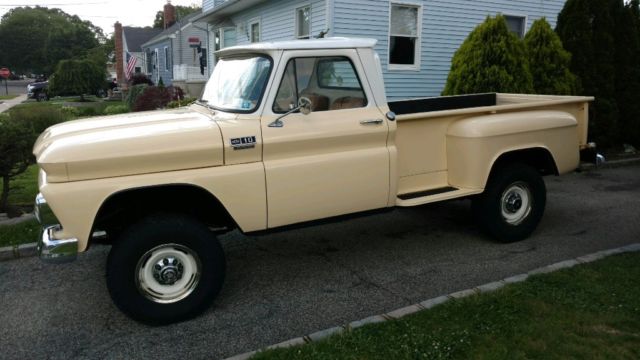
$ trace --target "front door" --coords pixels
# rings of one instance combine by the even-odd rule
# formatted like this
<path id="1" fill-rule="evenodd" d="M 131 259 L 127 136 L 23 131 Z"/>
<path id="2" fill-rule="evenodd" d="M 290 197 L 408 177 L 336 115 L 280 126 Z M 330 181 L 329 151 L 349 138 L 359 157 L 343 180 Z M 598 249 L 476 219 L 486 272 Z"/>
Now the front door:
<path id="1" fill-rule="evenodd" d="M 269 228 L 295 223 L 379 208 L 387 206 L 389 197 L 390 156 L 387 147 L 389 128 L 387 121 L 376 105 L 363 73 L 356 50 L 326 50 L 326 55 L 309 57 L 308 52 L 300 51 L 285 52 L 277 70 L 277 74 L 284 74 L 281 79 L 276 79 L 268 97 L 262 120 L 263 154 L 266 176 Z M 296 106 L 300 97 L 306 97 L 312 101 L 312 111 L 308 116 L 298 112 L 282 117 L 282 127 L 269 126 L 275 119 Z"/>

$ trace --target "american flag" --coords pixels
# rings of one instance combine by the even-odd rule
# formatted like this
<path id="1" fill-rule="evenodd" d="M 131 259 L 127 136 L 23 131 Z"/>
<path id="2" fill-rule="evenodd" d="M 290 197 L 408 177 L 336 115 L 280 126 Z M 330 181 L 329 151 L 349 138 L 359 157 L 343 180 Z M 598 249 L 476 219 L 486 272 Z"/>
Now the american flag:
<path id="1" fill-rule="evenodd" d="M 127 65 L 126 68 L 125 75 L 127 80 L 130 80 L 134 69 L 136 64 L 136 57 L 132 55 L 128 52 L 126 52 Z"/>

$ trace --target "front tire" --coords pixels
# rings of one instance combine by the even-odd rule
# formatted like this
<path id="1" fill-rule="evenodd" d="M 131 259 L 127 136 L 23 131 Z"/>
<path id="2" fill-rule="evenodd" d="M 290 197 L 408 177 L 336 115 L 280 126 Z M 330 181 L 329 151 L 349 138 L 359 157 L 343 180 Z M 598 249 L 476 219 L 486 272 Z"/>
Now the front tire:
<path id="1" fill-rule="evenodd" d="M 472 204 L 472 209 L 481 228 L 500 242 L 508 243 L 522 240 L 531 235 L 539 223 L 543 215 L 546 203 L 546 187 L 540 174 L 533 168 L 524 164 L 515 163 L 493 170 L 484 193 L 473 199 Z"/>
<path id="2" fill-rule="evenodd" d="M 112 247 L 107 260 L 107 285 L 111 296 L 117 307 L 130 317 L 144 323 L 160 325 L 186 320 L 200 314 L 209 306 L 221 289 L 225 273 L 225 260 L 223 250 L 212 232 L 203 224 L 193 219 L 180 215 L 153 215 L 131 226 L 122 233 Z"/>

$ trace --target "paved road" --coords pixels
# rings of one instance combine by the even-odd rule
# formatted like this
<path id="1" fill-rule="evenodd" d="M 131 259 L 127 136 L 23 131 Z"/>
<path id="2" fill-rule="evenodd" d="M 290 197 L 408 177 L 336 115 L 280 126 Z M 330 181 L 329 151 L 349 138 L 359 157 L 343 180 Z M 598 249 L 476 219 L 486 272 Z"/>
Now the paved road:
<path id="1" fill-rule="evenodd" d="M 636 242 L 640 237 L 640 165 L 581 173 L 546 179 L 549 192 L 547 210 L 540 228 L 533 237 L 520 243 L 505 245 L 495 243 L 478 233 L 469 216 L 468 201 L 456 201 L 410 209 L 400 209 L 386 214 L 259 238 L 247 237 L 235 232 L 224 236 L 223 242 L 228 258 L 228 277 L 222 292 L 212 308 L 197 319 L 165 327 L 148 327 L 129 320 L 111 304 L 104 282 L 104 268 L 108 247 L 94 247 L 73 264 L 64 266 L 44 265 L 35 258 L 0 262 L 0 357 L 7 359 L 41 358 L 62 359 L 182 358 L 211 359 L 230 356 L 421 301 L 433 297 L 506 277 L 569 258 Z"/>
<path id="2" fill-rule="evenodd" d="M 7 83 L 7 87 L 5 87 L 5 81 L 3 78 L 0 82 L 0 95 L 5 95 L 7 89 L 9 94 L 26 94 L 27 90 L 26 88 L 28 84 L 36 80 L 31 79 L 21 80 L 9 80 Z"/>

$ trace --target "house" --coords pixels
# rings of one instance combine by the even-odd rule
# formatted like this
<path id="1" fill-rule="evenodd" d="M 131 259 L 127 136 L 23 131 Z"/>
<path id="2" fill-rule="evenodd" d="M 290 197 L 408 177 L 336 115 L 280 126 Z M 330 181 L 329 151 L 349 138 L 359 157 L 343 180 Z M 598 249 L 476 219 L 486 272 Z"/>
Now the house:
<path id="1" fill-rule="evenodd" d="M 215 64 L 215 50 L 226 47 L 250 42 L 301 39 L 307 39 L 324 35 L 334 37 L 363 37 L 377 39 L 376 50 L 380 57 L 388 99 L 392 100 L 428 96 L 438 96 L 444 88 L 450 67 L 452 56 L 473 29 L 488 16 L 505 15 L 510 29 L 522 38 L 534 21 L 545 16 L 553 27 L 566 0 L 348 0 L 202 0 L 203 13 L 194 20 L 206 22 L 209 32 L 208 63 Z"/>
<path id="2" fill-rule="evenodd" d="M 203 22 L 196 22 L 192 20 L 201 13 L 190 14 L 181 19 L 175 19 L 175 7 L 168 2 L 164 7 L 165 29 L 155 36 L 144 43 L 142 47 L 147 59 L 152 81 L 157 84 L 162 78 L 163 84 L 180 86 L 185 92 L 192 96 L 199 96 L 208 78 L 209 72 L 207 68 L 207 24 Z"/>
<path id="3" fill-rule="evenodd" d="M 162 31 L 161 29 L 146 27 L 132 27 L 124 26 L 119 22 L 114 23 L 115 50 L 116 56 L 115 73 L 118 83 L 123 84 L 127 82 L 126 73 L 126 67 L 130 58 L 133 57 L 135 61 L 133 65 L 132 73 L 139 73 L 148 74 L 146 63 L 147 61 L 146 56 L 142 49 L 141 45 Z"/>

